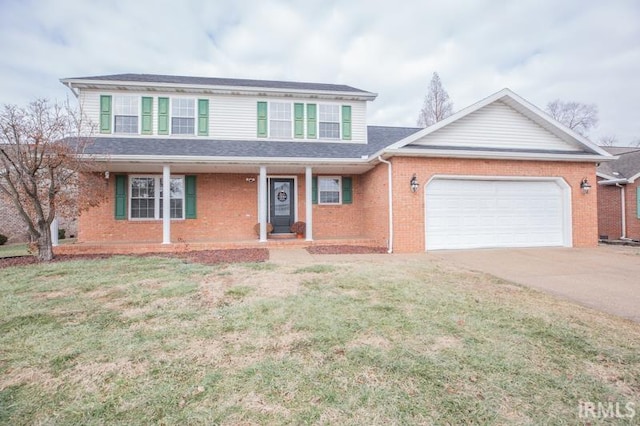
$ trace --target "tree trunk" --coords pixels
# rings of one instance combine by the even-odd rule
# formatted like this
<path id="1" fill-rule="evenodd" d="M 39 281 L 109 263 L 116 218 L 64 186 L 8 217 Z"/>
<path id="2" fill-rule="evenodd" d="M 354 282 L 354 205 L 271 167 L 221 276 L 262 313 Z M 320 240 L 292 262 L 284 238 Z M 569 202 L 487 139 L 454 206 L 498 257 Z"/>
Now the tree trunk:
<path id="1" fill-rule="evenodd" d="M 53 258 L 53 254 L 51 234 L 50 227 L 44 221 L 38 224 L 38 226 L 40 235 L 37 240 L 38 252 L 38 256 L 37 256 L 40 261 L 51 261 Z"/>

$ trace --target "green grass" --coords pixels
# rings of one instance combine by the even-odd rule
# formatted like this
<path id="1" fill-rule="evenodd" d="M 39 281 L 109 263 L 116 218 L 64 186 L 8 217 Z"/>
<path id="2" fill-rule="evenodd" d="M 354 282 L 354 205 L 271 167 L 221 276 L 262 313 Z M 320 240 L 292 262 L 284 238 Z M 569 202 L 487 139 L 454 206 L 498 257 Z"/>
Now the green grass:
<path id="1" fill-rule="evenodd" d="M 640 326 L 480 274 L 447 270 L 423 261 L 387 263 L 343 262 L 337 265 L 284 266 L 271 264 L 199 265 L 173 259 L 115 257 L 110 259 L 33 265 L 3 269 L 0 290 L 0 423 L 9 424 L 402 424 L 574 424 L 599 421 L 578 418 L 580 401 L 633 403 L 640 408 Z M 615 421 L 637 423 L 638 418 Z"/>
<path id="2" fill-rule="evenodd" d="M 5 245 L 0 245 L 0 258 L 5 257 L 20 256 L 29 254 L 27 244 L 9 244 Z"/>

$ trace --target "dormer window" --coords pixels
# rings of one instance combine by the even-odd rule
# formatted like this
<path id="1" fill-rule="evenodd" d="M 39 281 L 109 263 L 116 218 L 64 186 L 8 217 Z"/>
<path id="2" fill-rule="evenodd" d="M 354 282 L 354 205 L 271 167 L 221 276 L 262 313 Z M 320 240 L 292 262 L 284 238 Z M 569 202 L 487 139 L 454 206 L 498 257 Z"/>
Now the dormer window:
<path id="1" fill-rule="evenodd" d="M 195 135 L 195 99 L 189 98 L 171 98 L 171 133 L 181 135 Z"/>
<path id="2" fill-rule="evenodd" d="M 291 103 L 270 102 L 269 121 L 269 134 L 271 138 L 291 139 L 292 135 L 292 112 Z"/>
<path id="3" fill-rule="evenodd" d="M 319 137 L 322 139 L 340 139 L 340 105 L 320 104 L 319 107 Z"/>
<path id="4" fill-rule="evenodd" d="M 138 128 L 139 106 L 140 98 L 135 96 L 114 96 L 114 133 L 129 134 L 138 134 Z"/>

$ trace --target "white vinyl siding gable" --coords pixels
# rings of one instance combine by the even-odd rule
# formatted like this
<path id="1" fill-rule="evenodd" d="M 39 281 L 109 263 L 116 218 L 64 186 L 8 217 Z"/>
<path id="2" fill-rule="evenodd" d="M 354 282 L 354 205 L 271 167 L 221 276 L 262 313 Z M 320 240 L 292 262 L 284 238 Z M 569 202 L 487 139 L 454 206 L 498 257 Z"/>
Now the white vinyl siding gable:
<path id="1" fill-rule="evenodd" d="M 500 101 L 496 101 L 436 131 L 421 138 L 409 145 L 420 145 L 438 147 L 507 149 L 563 151 L 580 152 L 581 148 L 576 145 L 569 144 L 522 114 Z"/>

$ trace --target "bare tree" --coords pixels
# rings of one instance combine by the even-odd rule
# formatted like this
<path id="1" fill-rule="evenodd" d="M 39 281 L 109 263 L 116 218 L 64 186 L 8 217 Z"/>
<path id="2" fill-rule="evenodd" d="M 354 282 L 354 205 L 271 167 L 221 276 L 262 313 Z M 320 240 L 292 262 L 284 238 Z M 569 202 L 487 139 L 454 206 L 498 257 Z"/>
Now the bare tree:
<path id="1" fill-rule="evenodd" d="M 546 110 L 553 118 L 583 136 L 586 136 L 591 129 L 597 126 L 598 122 L 598 108 L 594 103 L 590 105 L 572 101 L 566 102 L 557 99 L 548 103 Z"/>
<path id="2" fill-rule="evenodd" d="M 599 145 L 602 146 L 612 146 L 616 145 L 617 141 L 617 137 L 614 135 L 604 135 L 599 138 Z"/>
<path id="3" fill-rule="evenodd" d="M 453 111 L 453 105 L 446 90 L 442 86 L 440 78 L 437 72 L 434 72 L 429 86 L 428 92 L 424 100 L 423 106 L 418 116 L 417 125 L 421 127 L 425 127 L 430 126 L 452 115 Z"/>
<path id="4" fill-rule="evenodd" d="M 91 162 L 82 161 L 82 156 L 90 139 L 91 129 L 78 111 L 40 99 L 24 107 L 6 104 L 0 112 L 0 197 L 12 203 L 27 226 L 30 238 L 37 246 L 38 260 L 47 261 L 53 258 L 50 226 L 57 214 L 74 215 L 79 211 L 99 203 L 104 194 L 104 182 L 94 170 Z"/>

